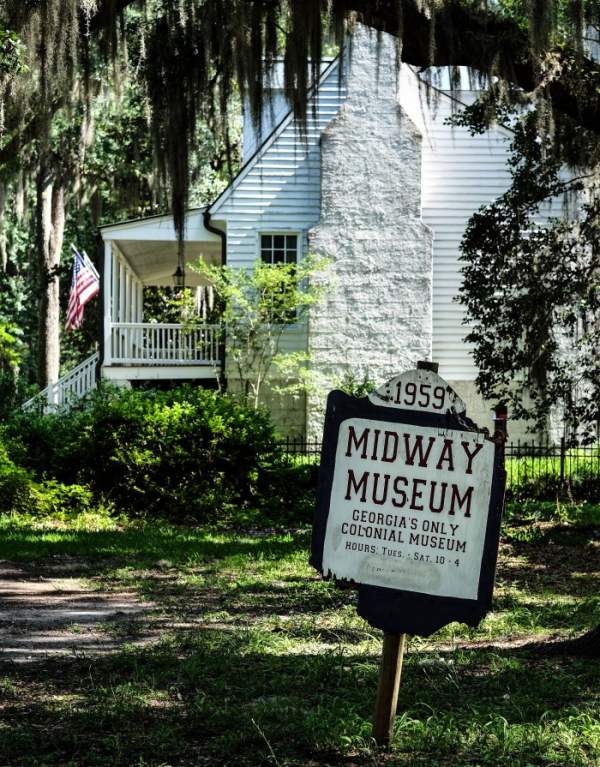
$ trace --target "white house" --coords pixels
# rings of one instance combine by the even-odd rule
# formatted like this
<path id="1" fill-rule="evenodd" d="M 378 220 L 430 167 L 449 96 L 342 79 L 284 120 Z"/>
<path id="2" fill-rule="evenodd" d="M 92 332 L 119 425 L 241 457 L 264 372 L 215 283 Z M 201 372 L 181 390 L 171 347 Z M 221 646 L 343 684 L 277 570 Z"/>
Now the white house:
<path id="1" fill-rule="evenodd" d="M 475 98 L 473 91 L 440 91 L 430 105 L 413 71 L 405 66 L 396 74 L 394 40 L 358 27 L 341 79 L 338 59 L 323 63 L 321 76 L 308 109 L 308 130 L 303 138 L 274 77 L 273 109 L 266 109 L 260 133 L 245 119 L 243 167 L 227 189 L 205 209 L 189 210 L 186 231 L 186 257 L 247 268 L 260 257 L 267 261 L 297 260 L 310 250 L 332 258 L 332 289 L 305 326 L 291 325 L 285 338 L 289 349 L 306 349 L 327 391 L 348 371 L 382 381 L 426 358 L 438 362 L 440 372 L 467 403 L 470 416 L 483 425 L 490 425 L 490 409 L 474 389 L 475 369 L 468 346 L 464 343 L 463 308 L 454 301 L 460 284 L 459 243 L 471 213 L 506 190 L 510 179 L 506 161 L 510 132 L 498 127 L 479 137 L 445 123 L 452 111 Z M 216 327 L 207 325 L 189 336 L 179 326 L 144 322 L 144 285 L 171 285 L 177 262 L 177 244 L 171 216 L 160 216 L 102 227 L 105 254 L 102 275 L 104 323 L 100 365 L 102 377 L 121 382 L 160 378 L 214 381 L 222 362 Z M 322 396 L 282 400 L 273 395 L 267 401 L 281 433 L 317 435 L 320 427 Z M 199 275 L 188 271 L 188 285 L 200 284 Z"/>

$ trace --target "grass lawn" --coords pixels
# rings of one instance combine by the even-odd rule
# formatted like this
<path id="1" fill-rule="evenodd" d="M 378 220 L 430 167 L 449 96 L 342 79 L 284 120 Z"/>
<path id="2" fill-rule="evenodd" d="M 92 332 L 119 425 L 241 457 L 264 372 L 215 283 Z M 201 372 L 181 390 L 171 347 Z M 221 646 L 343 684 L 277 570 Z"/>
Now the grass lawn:
<path id="1" fill-rule="evenodd" d="M 382 637 L 355 614 L 355 595 L 322 581 L 307 564 L 308 530 L 237 535 L 170 527 L 99 524 L 92 518 L 64 524 L 0 518 L 0 559 L 33 563 L 41 571 L 49 564 L 71 563 L 95 590 L 133 590 L 152 604 L 149 614 L 122 627 L 119 651 L 102 657 L 53 658 L 37 664 L 4 664 L 0 669 L 0 765 L 93 765 L 142 766 L 191 765 L 344 765 L 478 765 L 591 767 L 600 764 L 600 665 L 597 660 L 544 657 L 522 645 L 536 640 L 579 632 L 600 623 L 600 518 L 588 511 L 581 524 L 530 520 L 505 527 L 493 611 L 476 631 L 452 624 L 429 640 L 411 638 L 406 658 L 391 753 L 378 755 L 369 739 Z M 149 626 L 155 633 L 152 641 L 140 647 L 127 642 Z"/>

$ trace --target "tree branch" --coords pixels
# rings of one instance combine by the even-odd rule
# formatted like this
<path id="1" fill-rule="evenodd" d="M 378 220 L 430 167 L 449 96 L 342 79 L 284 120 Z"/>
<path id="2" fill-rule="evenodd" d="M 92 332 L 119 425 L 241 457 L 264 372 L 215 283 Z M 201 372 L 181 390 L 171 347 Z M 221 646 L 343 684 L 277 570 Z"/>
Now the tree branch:
<path id="1" fill-rule="evenodd" d="M 0 172 L 16 159 L 23 148 L 38 137 L 40 128 L 50 113 L 52 115 L 65 104 L 64 99 L 55 101 L 48 110 L 41 109 L 32 116 L 0 149 Z M 110 26 L 115 18 L 126 8 L 140 0 L 102 0 L 97 11 L 88 23 L 80 25 L 86 34 L 97 34 L 106 27 Z M 21 15 L 20 24 L 24 23 L 23 14 L 33 11 L 38 7 L 35 3 L 31 3 L 27 8 L 18 8 Z"/>
<path id="2" fill-rule="evenodd" d="M 512 20 L 457 0 L 447 0 L 438 6 L 433 19 L 428 16 L 421 4 L 414 0 L 335 0 L 337 12 L 352 12 L 357 20 L 374 29 L 402 36 L 401 57 L 404 62 L 418 67 L 441 66 L 465 66 L 484 72 L 492 70 L 506 81 L 529 93 L 540 87 L 542 75 L 527 33 Z M 575 123 L 595 134 L 600 132 L 600 64 L 587 58 L 579 57 L 570 49 L 557 49 L 552 54 L 558 74 L 542 90 L 556 110 L 573 119 Z M 113 28 L 115 17 L 140 0 L 102 0 L 88 27 L 90 35 L 99 34 L 104 30 Z M 35 136 L 38 118 L 34 116 L 20 136 L 16 136 L 0 149 L 0 166 L 5 164 Z"/>
<path id="3" fill-rule="evenodd" d="M 111 25 L 115 18 L 119 16 L 127 7 L 139 1 L 140 0 L 103 0 L 99 6 L 95 14 L 91 17 L 89 25 L 90 34 L 96 33 Z"/>
<path id="4" fill-rule="evenodd" d="M 16 160 L 23 148 L 36 139 L 39 135 L 40 129 L 46 120 L 48 113 L 54 114 L 64 105 L 64 101 L 56 100 L 48 110 L 41 109 L 32 116 L 25 125 L 15 131 L 11 139 L 7 141 L 4 145 L 0 147 L 0 174 L 12 162 Z"/>
<path id="5" fill-rule="evenodd" d="M 356 14 L 357 20 L 375 29 L 397 35 L 402 30 L 402 61 L 419 67 L 440 66 L 465 66 L 484 72 L 493 68 L 500 77 L 529 93 L 540 86 L 540 69 L 532 54 L 528 34 L 511 20 L 488 11 L 473 8 L 457 0 L 446 2 L 437 10 L 433 23 L 414 0 L 388 0 L 376 3 L 369 0 L 346 0 L 345 5 Z M 600 133 L 600 93 L 596 85 L 600 80 L 600 64 L 585 57 L 577 58 L 574 51 L 557 49 L 553 52 L 559 75 L 546 86 L 546 94 L 555 109 L 572 118 L 575 122 L 593 133 Z M 399 24 L 398 7 L 402 7 L 402 23 Z"/>

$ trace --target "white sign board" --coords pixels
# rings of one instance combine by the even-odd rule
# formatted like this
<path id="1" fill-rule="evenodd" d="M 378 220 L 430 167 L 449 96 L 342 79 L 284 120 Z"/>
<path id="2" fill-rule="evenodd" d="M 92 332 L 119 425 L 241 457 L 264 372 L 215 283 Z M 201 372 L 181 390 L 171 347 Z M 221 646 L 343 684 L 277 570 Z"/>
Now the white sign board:
<path id="1" fill-rule="evenodd" d="M 477 433 L 357 418 L 342 421 L 339 431 L 328 521 L 323 551 L 323 572 L 366 584 L 449 597 L 476 599 L 483 554 L 494 461 L 494 445 Z"/>
<path id="2" fill-rule="evenodd" d="M 371 625 L 391 633 L 407 633 L 427 636 L 456 619 L 475 627 L 491 606 L 505 485 L 501 433 L 491 437 L 468 418 L 464 402 L 428 363 L 419 363 L 418 368 L 395 377 L 364 399 L 336 390 L 328 396 L 310 562 L 325 576 L 353 582 L 358 589 L 358 611 Z"/>

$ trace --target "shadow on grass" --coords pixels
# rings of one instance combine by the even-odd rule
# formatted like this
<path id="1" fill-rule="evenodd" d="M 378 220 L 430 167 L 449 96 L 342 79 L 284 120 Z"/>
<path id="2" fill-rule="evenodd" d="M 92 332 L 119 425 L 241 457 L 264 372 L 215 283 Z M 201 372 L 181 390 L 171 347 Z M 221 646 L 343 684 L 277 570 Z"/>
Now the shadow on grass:
<path id="1" fill-rule="evenodd" d="M 84 558 L 93 565 L 106 559 L 119 560 L 132 565 L 146 565 L 165 560 L 173 564 L 191 564 L 239 556 L 250 556 L 268 558 L 280 558 L 308 547 L 309 533 L 303 531 L 291 534 L 251 535 L 215 532 L 150 524 L 143 526 L 112 531 L 64 530 L 49 527 L 35 527 L 31 525 L 3 525 L 0 529 L 0 559 L 34 562 L 60 557 Z"/>
<path id="2" fill-rule="evenodd" d="M 512 595 L 494 596 L 493 603 L 493 613 L 497 614 L 502 612 L 507 613 L 507 619 L 517 628 L 521 631 L 543 626 L 545 630 L 551 631 L 563 629 L 571 629 L 575 631 L 585 630 L 591 626 L 600 622 L 600 599 L 595 591 L 593 596 L 580 599 L 576 603 L 556 601 L 550 594 L 545 602 L 535 601 L 528 599 L 522 595 L 516 597 Z"/>
<path id="3" fill-rule="evenodd" d="M 76 765 L 80 767 L 108 765 L 264 765 L 277 763 L 288 765 L 324 764 L 346 765 L 349 752 L 355 764 L 374 764 L 368 753 L 371 716 L 377 682 L 378 658 L 338 649 L 316 655 L 279 652 L 263 636 L 247 631 L 204 630 L 154 647 L 126 651 L 110 658 L 53 661 L 33 668 L 5 668 L 0 747 L 3 765 Z M 400 694 L 398 732 L 393 748 L 399 764 L 503 764 L 546 763 L 546 744 L 551 751 L 553 731 L 561 721 L 572 721 L 573 737 L 585 741 L 584 723 L 579 726 L 573 717 L 592 716 L 598 705 L 597 671 L 591 662 L 533 660 L 522 653 L 474 650 L 430 655 L 408 653 Z M 524 724 L 539 732 L 534 746 L 523 735 Z M 499 741 L 494 722 L 503 721 L 504 742 Z M 522 733 L 507 747 L 509 733 Z M 572 764 L 568 755 L 552 764 Z"/>
<path id="4" fill-rule="evenodd" d="M 570 540 L 569 543 L 560 542 L 550 534 L 563 534 L 568 537 L 574 532 L 566 528 L 552 528 L 551 532 L 542 539 L 529 542 L 511 541 L 509 551 L 513 555 L 505 559 L 501 556 L 498 567 L 498 577 L 507 585 L 513 585 L 534 593 L 548 593 L 570 596 L 592 596 L 600 591 L 598 552 L 597 544 L 600 540 L 600 528 L 576 530 L 575 534 L 585 534 L 583 539 Z"/>
<path id="5" fill-rule="evenodd" d="M 585 564 L 580 557 L 579 562 L 575 563 L 573 572 L 561 573 L 552 570 L 550 565 L 545 570 L 534 570 L 532 566 L 511 567 L 510 572 L 503 570 L 499 573 L 505 585 L 514 586 L 532 593 L 541 595 L 548 594 L 572 597 L 582 597 L 594 595 L 600 592 L 600 578 L 597 572 L 598 562 L 593 563 L 591 557 L 589 558 L 590 572 L 585 572 Z M 595 554 L 597 561 L 599 555 Z"/>
<path id="6" fill-rule="evenodd" d="M 357 599 L 356 592 L 336 589 L 333 585 L 326 582 L 306 580 L 305 584 L 292 587 L 281 586 L 276 583 L 267 584 L 268 588 L 262 583 L 255 583 L 244 585 L 237 584 L 228 596 L 228 612 L 233 615 L 245 616 L 249 620 L 263 616 L 283 614 L 303 615 L 319 614 L 325 609 L 337 609 L 349 605 L 356 605 Z"/>

